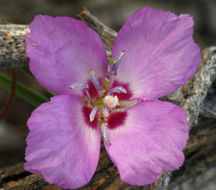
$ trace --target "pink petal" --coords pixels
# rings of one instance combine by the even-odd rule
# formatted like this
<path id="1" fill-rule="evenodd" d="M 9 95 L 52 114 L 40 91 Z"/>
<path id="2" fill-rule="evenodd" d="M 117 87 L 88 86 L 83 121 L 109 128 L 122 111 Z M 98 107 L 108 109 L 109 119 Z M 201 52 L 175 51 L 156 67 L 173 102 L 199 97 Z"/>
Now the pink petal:
<path id="1" fill-rule="evenodd" d="M 42 104 L 32 114 L 27 123 L 30 130 L 30 132 L 27 138 L 26 160 L 25 169 L 33 173 L 42 174 L 49 183 L 54 184 L 66 189 L 72 189 L 80 187 L 88 183 L 92 177 L 96 169 L 99 157 L 100 145 L 100 132 L 98 128 L 94 129 L 86 125 L 86 123 L 81 113 L 83 104 L 79 98 L 71 95 L 61 95 L 52 98 L 50 102 Z"/>
<path id="2" fill-rule="evenodd" d="M 182 108 L 170 103 L 161 101 L 151 102 L 152 101 L 140 103 L 127 110 L 128 115 L 126 119 L 125 124 L 117 128 L 109 130 L 109 139 L 111 143 L 110 146 L 105 143 L 106 149 L 111 159 L 118 169 L 119 171 L 121 180 L 130 184 L 140 186 L 152 183 L 156 181 L 159 174 L 161 174 L 163 169 L 168 170 L 174 170 L 179 168 L 184 163 L 184 155 L 182 151 L 186 144 L 188 137 L 188 127 L 186 115 Z"/>
<path id="3" fill-rule="evenodd" d="M 187 15 L 183 15 L 177 16 L 170 12 L 166 12 L 147 7 L 139 10 L 130 16 L 126 23 L 122 27 L 116 39 L 113 49 L 113 53 L 112 57 L 116 58 L 121 51 L 125 52 L 118 70 L 118 75 L 117 79 L 121 82 L 125 83 L 129 83 L 134 98 L 144 98 L 148 100 L 152 100 L 168 94 L 174 91 L 183 84 L 196 72 L 200 59 L 200 50 L 197 44 L 195 44 L 192 37 L 193 31 L 193 20 L 191 16 Z"/>
<path id="4" fill-rule="evenodd" d="M 87 82 L 90 78 L 89 71 L 93 69 L 99 78 L 104 78 L 107 70 L 107 58 L 105 49 L 102 42 L 96 32 L 91 29 L 84 23 L 75 19 L 67 17 L 52 17 L 39 15 L 41 16 L 36 16 L 30 26 L 31 33 L 26 36 L 26 50 L 30 60 L 30 70 L 41 84 L 51 90 L 59 94 L 81 93 L 81 90 L 70 89 L 70 85 L 73 83 L 82 82 L 82 83 Z"/>

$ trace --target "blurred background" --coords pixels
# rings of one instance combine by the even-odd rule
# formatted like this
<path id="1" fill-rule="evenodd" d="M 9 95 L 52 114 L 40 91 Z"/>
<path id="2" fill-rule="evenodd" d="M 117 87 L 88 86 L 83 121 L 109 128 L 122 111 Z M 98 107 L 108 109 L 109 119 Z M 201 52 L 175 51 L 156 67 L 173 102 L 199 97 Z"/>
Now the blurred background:
<path id="1" fill-rule="evenodd" d="M 187 13 L 193 16 L 195 21 L 194 34 L 195 41 L 200 45 L 201 49 L 212 45 L 216 45 L 216 0 L 0 0 L 0 22 L 5 23 L 28 24 L 32 21 L 34 16 L 38 14 L 46 14 L 54 16 L 69 16 L 76 17 L 83 7 L 85 7 L 103 22 L 110 27 L 118 31 L 129 15 L 138 9 L 146 6 L 150 6 L 154 8 L 158 8 L 174 12 L 177 14 Z M 28 132 L 26 125 L 26 122 L 34 107 L 17 97 L 16 97 L 9 111 L 5 117 L 0 123 L 0 168 L 24 161 L 25 139 Z M 21 69 L 17 69 L 18 80 L 26 84 L 39 91 L 43 94 L 49 97 L 51 95 L 42 87 L 29 75 Z M 0 110 L 3 108 L 8 99 L 9 93 L 0 87 Z M 203 118 L 204 123 L 210 123 L 215 129 L 215 120 Z"/>

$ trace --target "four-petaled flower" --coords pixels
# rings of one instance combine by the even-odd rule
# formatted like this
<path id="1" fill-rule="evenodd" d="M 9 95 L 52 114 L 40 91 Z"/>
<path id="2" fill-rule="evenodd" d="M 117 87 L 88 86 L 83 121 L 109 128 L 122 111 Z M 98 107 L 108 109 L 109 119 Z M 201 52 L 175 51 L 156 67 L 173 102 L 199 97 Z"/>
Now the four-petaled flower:
<path id="1" fill-rule="evenodd" d="M 64 17 L 36 16 L 30 26 L 31 33 L 26 36 L 27 53 L 30 59 L 30 69 L 36 78 L 41 84 L 57 94 L 50 101 L 39 106 L 32 114 L 27 123 L 30 130 L 27 141 L 25 169 L 33 173 L 42 174 L 48 182 L 70 190 L 87 184 L 92 177 L 96 169 L 99 157 L 101 137 L 103 137 L 105 147 L 111 159 L 119 171 L 121 180 L 127 183 L 140 186 L 154 182 L 163 170 L 174 170 L 179 168 L 185 159 L 182 151 L 188 138 L 188 127 L 186 115 L 182 108 L 168 102 L 159 101 L 158 98 L 173 92 L 182 85 L 196 72 L 200 59 L 200 49 L 194 42 L 192 37 L 193 31 L 193 19 L 188 15 L 177 16 L 172 13 L 146 7 L 133 13 L 120 30 L 113 46 L 112 57 L 108 62 L 105 49 L 97 34 L 84 23 L 72 18 Z"/>

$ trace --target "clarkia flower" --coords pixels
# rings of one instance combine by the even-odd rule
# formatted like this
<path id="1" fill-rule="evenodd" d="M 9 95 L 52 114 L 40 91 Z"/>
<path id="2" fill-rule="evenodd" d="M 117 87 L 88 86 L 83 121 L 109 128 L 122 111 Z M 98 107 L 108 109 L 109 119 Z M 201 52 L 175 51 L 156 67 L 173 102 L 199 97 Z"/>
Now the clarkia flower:
<path id="1" fill-rule="evenodd" d="M 64 17 L 36 16 L 30 26 L 31 33 L 26 36 L 27 53 L 30 59 L 29 67 L 32 73 L 41 84 L 57 94 L 50 101 L 39 106 L 32 114 L 27 123 L 30 130 L 27 141 L 25 169 L 33 173 L 42 174 L 47 181 L 67 189 L 74 189 L 87 184 L 92 177 L 96 169 L 99 157 L 101 136 L 109 156 L 119 171 L 121 180 L 130 184 L 140 186 L 155 182 L 163 170 L 174 170 L 179 168 L 185 159 L 182 151 L 188 138 L 188 125 L 186 115 L 183 109 L 171 103 L 157 100 L 161 97 L 173 92 L 182 85 L 196 72 L 200 59 L 200 49 L 194 42 L 192 37 L 193 31 L 193 19 L 188 15 L 177 16 L 173 13 L 147 7 L 139 10 L 132 14 L 120 30 L 114 44 L 109 64 L 104 46 L 98 35 L 84 23 L 72 18 Z"/>

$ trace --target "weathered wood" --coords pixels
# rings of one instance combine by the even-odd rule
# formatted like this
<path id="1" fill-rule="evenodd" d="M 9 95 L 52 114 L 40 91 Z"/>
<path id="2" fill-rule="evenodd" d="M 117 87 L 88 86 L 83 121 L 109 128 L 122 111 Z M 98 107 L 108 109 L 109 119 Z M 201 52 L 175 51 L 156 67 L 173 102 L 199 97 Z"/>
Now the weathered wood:
<path id="1" fill-rule="evenodd" d="M 6 69 L 18 67 L 26 66 L 29 60 L 25 52 L 25 43 L 24 36 L 28 33 L 30 32 L 28 27 L 29 26 L 25 25 L 5 24 L 7 25 L 0 25 L 0 69 Z"/>
<path id="2" fill-rule="evenodd" d="M 112 48 L 114 42 L 117 35 L 116 31 L 115 31 L 112 29 L 103 24 L 99 19 L 94 16 L 85 8 L 83 8 L 79 15 L 80 19 L 86 23 L 90 27 L 94 29 L 99 35 L 104 43 L 105 46 L 109 53 Z"/>
<path id="3" fill-rule="evenodd" d="M 198 116 L 200 112 L 201 106 L 205 97 L 206 97 L 207 93 L 213 82 L 216 78 L 216 47 L 211 47 L 202 51 L 202 59 L 197 71 L 193 78 L 188 82 L 185 88 L 186 89 L 182 91 L 184 97 L 180 105 L 183 107 L 187 114 L 190 127 L 193 127 L 197 122 Z"/>
<path id="4" fill-rule="evenodd" d="M 214 119 L 199 118 L 199 125 L 191 129 L 190 136 L 185 153 L 186 160 L 183 166 L 180 170 L 173 172 L 174 174 L 168 187 L 168 190 L 197 189 L 201 190 L 212 189 L 212 190 L 216 188 L 216 183 L 215 179 L 216 171 L 216 123 Z M 184 97 L 181 105 L 189 114 L 189 122 L 191 127 L 197 125 L 197 119 L 199 114 L 210 117 L 215 118 L 215 108 L 216 104 L 215 99 L 216 95 L 215 91 L 216 67 L 216 47 L 212 47 L 205 49 L 202 53 L 202 60 L 198 70 L 195 76 L 188 82 L 187 86 L 180 89 L 176 94 L 183 94 L 180 96 Z M 170 97 L 178 103 L 178 99 L 175 94 Z"/>
<path id="5" fill-rule="evenodd" d="M 26 25 L 7 24 L 4 24 L 0 25 L 0 49 L 1 47 L 0 54 L 0 69 L 9 69 L 11 68 L 27 66 L 27 64 L 29 60 L 25 52 L 25 41 L 24 36 L 30 32 L 29 27 Z M 117 34 L 115 31 L 105 25 L 88 11 L 87 9 L 83 8 L 83 9 L 80 13 L 79 17 L 98 33 L 104 43 L 105 47 L 106 47 L 108 56 L 111 54 L 111 49 Z"/>
<path id="6" fill-rule="evenodd" d="M 212 46 L 202 51 L 202 59 L 199 67 L 195 75 L 192 79 L 188 81 L 187 85 L 180 88 L 178 90 L 171 94 L 162 98 L 164 100 L 170 101 L 184 108 L 187 114 L 189 111 L 191 114 L 193 109 L 193 115 L 192 113 L 189 119 L 188 117 L 190 126 L 194 126 L 196 124 L 197 116 L 200 114 L 206 117 L 216 118 L 216 46 Z"/>
<path id="7" fill-rule="evenodd" d="M 185 86 L 178 90 L 178 92 L 165 98 L 178 103 L 185 109 L 191 127 L 195 126 L 200 110 L 201 105 L 212 82 L 215 76 L 215 49 L 213 46 L 212 48 L 208 48 L 202 52 L 202 61 L 196 74 Z M 143 187 L 138 187 L 132 186 L 120 181 L 118 172 L 110 160 L 103 146 L 101 150 L 100 160 L 95 174 L 90 183 L 81 189 L 111 189 L 115 190 L 126 189 L 160 190 L 165 190 L 173 173 L 165 171 L 159 178 L 157 182 Z M 0 188 L 9 189 L 42 189 L 51 187 L 43 180 L 42 176 L 28 173 L 24 171 L 22 164 L 21 164 L 0 170 Z M 83 9 L 80 14 L 80 18 L 91 27 L 98 32 L 104 42 L 109 54 L 112 47 L 116 34 L 116 32 L 106 26 L 85 9 Z M 16 34 L 15 29 L 17 25 L 6 25 L 1 27 L 9 29 L 4 31 L 3 30 L 4 36 L 9 36 L 5 43 L 8 44 L 11 38 L 17 39 L 19 36 L 21 40 L 18 44 L 22 44 L 20 54 L 17 53 L 14 60 L 22 60 L 22 58 L 26 56 L 23 50 L 25 46 L 23 35 Z M 8 68 L 21 66 L 26 64 L 19 64 L 19 61 L 15 63 L 12 58 L 5 57 L 4 62 L 1 62 L 1 58 L 5 54 L 1 53 L 0 56 L 0 68 L 6 67 Z M 10 48 L 15 52 L 19 52 L 17 46 L 17 40 L 13 40 Z M 23 26 L 27 34 L 29 32 L 27 26 Z M 60 189 L 57 187 L 52 185 L 52 189 Z M 14 32 L 9 31 L 14 30 Z"/>
<path id="8" fill-rule="evenodd" d="M 193 128 L 190 135 L 190 139 L 185 150 L 185 155 L 186 159 L 184 164 L 180 170 L 173 172 L 173 176 L 168 187 L 168 190 L 195 190 L 193 189 L 202 190 L 216 190 L 216 182 L 215 178 L 216 174 L 216 148 L 215 150 L 216 144 L 216 123 L 214 119 L 202 118 L 200 117 L 198 126 Z"/>
<path id="9" fill-rule="evenodd" d="M 205 98 L 203 103 L 201 107 L 201 112 L 200 114 L 204 116 L 209 118 L 213 118 L 216 119 L 216 81 L 214 81 L 211 87 L 208 91 L 206 98 Z"/>

